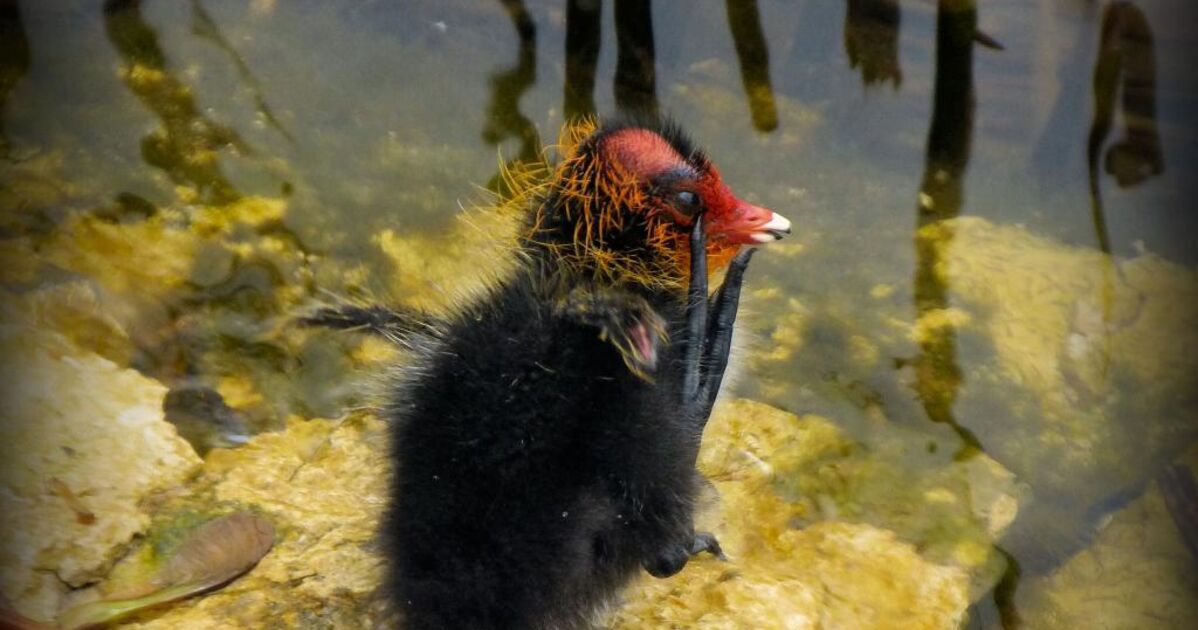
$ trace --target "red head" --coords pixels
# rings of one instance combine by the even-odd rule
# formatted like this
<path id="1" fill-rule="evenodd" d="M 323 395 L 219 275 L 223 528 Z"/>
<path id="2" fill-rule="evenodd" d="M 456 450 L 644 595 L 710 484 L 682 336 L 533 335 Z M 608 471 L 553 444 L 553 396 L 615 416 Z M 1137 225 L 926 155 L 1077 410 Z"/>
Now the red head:
<path id="1" fill-rule="evenodd" d="M 569 244 L 564 247 L 567 261 L 579 263 L 619 280 L 631 280 L 651 286 L 683 286 L 689 266 L 689 229 L 697 215 L 702 214 L 708 238 L 709 270 L 717 270 L 724 266 L 741 246 L 772 242 L 790 231 L 789 221 L 769 210 L 738 199 L 723 182 L 715 166 L 679 132 L 670 126 L 657 129 L 635 126 L 621 126 L 588 133 L 560 166 L 553 182 L 555 195 L 537 223 L 542 229 L 551 225 L 569 232 Z"/>

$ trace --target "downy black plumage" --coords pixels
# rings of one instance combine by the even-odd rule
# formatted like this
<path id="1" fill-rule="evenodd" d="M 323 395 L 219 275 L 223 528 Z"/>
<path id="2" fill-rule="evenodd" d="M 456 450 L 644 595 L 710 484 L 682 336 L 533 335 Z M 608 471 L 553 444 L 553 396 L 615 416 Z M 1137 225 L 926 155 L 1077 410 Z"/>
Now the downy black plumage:
<path id="1" fill-rule="evenodd" d="M 412 314 L 356 307 L 319 312 L 309 322 L 337 327 L 360 326 L 402 338 L 415 355 L 395 386 L 385 413 L 393 426 L 394 494 L 380 531 L 391 565 L 385 592 L 409 630 L 585 628 L 639 570 L 661 577 L 679 572 L 693 554 L 707 551 L 723 556 L 713 535 L 695 532 L 692 521 L 700 480 L 695 467 L 700 439 L 725 368 L 742 278 L 753 249 L 740 246 L 773 241 L 790 229 L 786 219 L 733 197 L 709 161 L 672 127 L 623 124 L 583 132 L 544 188 L 532 197 L 515 273 L 444 321 L 417 327 Z M 708 297 L 708 257 L 715 265 L 732 258 L 721 290 Z"/>

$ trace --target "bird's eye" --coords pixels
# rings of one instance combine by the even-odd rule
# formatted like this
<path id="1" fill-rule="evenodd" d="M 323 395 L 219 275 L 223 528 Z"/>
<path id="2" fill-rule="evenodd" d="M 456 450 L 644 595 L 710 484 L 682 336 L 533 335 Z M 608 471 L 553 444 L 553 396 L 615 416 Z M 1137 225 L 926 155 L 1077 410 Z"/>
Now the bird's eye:
<path id="1" fill-rule="evenodd" d="M 676 193 L 676 198 L 680 205 L 691 208 L 697 205 L 698 201 L 698 196 L 693 192 L 684 190 Z"/>

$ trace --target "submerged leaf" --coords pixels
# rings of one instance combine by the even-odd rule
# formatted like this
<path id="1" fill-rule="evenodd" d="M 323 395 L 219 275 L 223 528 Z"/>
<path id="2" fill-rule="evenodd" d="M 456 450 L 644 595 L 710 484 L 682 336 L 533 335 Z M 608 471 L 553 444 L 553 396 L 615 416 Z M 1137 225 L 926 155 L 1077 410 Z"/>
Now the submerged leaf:
<path id="1" fill-rule="evenodd" d="M 65 630 L 87 627 L 108 622 L 140 609 L 193 595 L 224 584 L 252 568 L 272 547 L 274 540 L 274 527 L 263 517 L 243 510 L 212 520 L 195 528 L 175 547 L 140 588 L 122 589 L 123 593 L 147 593 L 141 596 L 116 599 L 111 596 L 107 599 L 80 605 L 66 611 L 59 617 L 59 626 Z"/>

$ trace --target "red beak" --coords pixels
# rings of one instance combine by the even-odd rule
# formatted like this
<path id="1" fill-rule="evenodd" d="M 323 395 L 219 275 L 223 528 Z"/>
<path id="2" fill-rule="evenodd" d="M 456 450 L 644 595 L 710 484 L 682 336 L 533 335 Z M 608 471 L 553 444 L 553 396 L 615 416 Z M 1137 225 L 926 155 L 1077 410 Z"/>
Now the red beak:
<path id="1" fill-rule="evenodd" d="M 791 231 L 791 223 L 786 218 L 767 209 L 744 202 L 739 202 L 735 211 L 730 214 L 710 221 L 710 233 L 720 235 L 726 240 L 736 244 L 755 245 L 770 243 L 781 239 Z"/>

